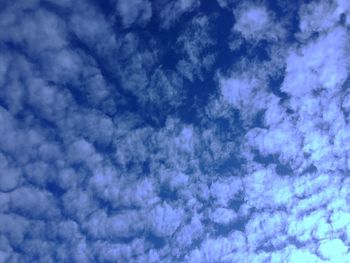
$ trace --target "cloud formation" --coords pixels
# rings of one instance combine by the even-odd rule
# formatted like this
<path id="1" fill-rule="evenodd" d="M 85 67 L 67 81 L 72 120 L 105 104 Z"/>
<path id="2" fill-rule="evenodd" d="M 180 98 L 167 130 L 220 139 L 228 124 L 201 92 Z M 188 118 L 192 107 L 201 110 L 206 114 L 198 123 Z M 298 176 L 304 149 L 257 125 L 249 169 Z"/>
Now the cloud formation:
<path id="1" fill-rule="evenodd" d="M 345 262 L 350 256 L 349 172 L 350 168 L 349 123 L 350 103 L 349 80 L 349 25 L 350 5 L 344 0 L 311 2 L 291 8 L 280 3 L 223 1 L 213 2 L 210 8 L 202 1 L 69 1 L 34 1 L 7 2 L 1 11 L 0 24 L 5 29 L 0 34 L 0 262 L 310 262 Z"/>

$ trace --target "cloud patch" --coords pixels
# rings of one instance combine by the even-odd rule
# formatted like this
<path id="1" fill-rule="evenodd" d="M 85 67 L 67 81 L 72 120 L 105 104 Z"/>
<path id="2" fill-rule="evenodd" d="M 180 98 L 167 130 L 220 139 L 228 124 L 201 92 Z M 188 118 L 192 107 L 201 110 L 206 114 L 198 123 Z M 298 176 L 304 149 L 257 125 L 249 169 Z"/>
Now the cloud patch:
<path id="1" fill-rule="evenodd" d="M 116 3 L 117 10 L 122 19 L 122 23 L 124 27 L 128 27 L 134 24 L 144 25 L 151 19 L 152 15 L 152 7 L 150 1 L 134 0 L 130 1 L 126 0 L 121 0 Z"/>

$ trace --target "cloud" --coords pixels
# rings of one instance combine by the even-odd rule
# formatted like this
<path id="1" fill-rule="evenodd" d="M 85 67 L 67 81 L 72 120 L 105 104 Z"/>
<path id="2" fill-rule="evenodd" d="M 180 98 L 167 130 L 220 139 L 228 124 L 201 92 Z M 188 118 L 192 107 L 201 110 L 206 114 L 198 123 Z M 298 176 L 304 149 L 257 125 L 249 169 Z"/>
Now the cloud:
<path id="1" fill-rule="evenodd" d="M 186 224 L 183 225 L 176 234 L 175 236 L 179 251 L 178 253 L 180 254 L 184 253 L 180 250 L 182 249 L 188 249 L 196 240 L 200 239 L 204 232 L 204 227 L 202 223 L 201 224 L 201 219 L 199 215 L 198 214 L 194 214 L 191 218 L 190 222 Z"/>
<path id="2" fill-rule="evenodd" d="M 145 24 L 151 19 L 152 15 L 152 7 L 150 2 L 148 1 L 134 0 L 130 1 L 124 0 L 120 0 L 122 1 L 117 1 L 117 9 L 122 19 L 123 27 L 127 27 L 135 23 L 138 24 L 143 25 Z"/>
<path id="3" fill-rule="evenodd" d="M 281 38 L 284 34 L 283 29 L 273 17 L 272 13 L 268 11 L 266 7 L 262 5 L 254 5 L 249 3 L 247 4 L 243 4 L 234 11 L 236 19 L 236 23 L 234 25 L 233 30 L 238 32 L 242 34 L 245 39 L 250 40 L 255 40 L 257 41 L 265 39 L 268 40 L 277 40 Z"/>
<path id="4" fill-rule="evenodd" d="M 177 68 L 181 75 L 193 82 L 196 76 L 203 81 L 203 76 L 206 71 L 210 70 L 215 61 L 215 53 L 209 50 L 214 46 L 216 41 L 211 37 L 210 30 L 211 19 L 205 16 L 194 17 L 187 29 L 177 40 L 181 53 L 184 57 L 181 59 L 177 65 Z"/>
<path id="5" fill-rule="evenodd" d="M 231 4 L 235 2 L 231 0 L 217 0 L 218 3 L 221 8 L 225 8 L 229 7 L 230 3 Z"/>
<path id="6" fill-rule="evenodd" d="M 347 49 L 347 37 L 342 28 L 338 27 L 326 34 L 322 34 L 316 41 L 311 41 L 298 51 L 292 51 L 287 59 L 287 72 L 282 89 L 284 91 L 296 97 L 300 97 L 306 94 L 319 89 L 339 89 L 346 79 L 348 64 L 344 53 Z M 295 65 L 300 65 L 300 67 L 295 67 Z"/>
<path id="7" fill-rule="evenodd" d="M 219 85 L 223 103 L 227 103 L 232 107 L 239 110 L 241 115 L 245 121 L 249 122 L 260 112 L 267 108 L 266 106 L 273 102 L 276 98 L 273 94 L 266 92 L 267 84 L 266 72 L 256 72 L 254 68 L 258 65 L 252 65 L 253 68 L 248 70 L 245 72 L 239 72 L 242 70 L 235 70 L 228 76 L 223 76 L 219 73 L 218 75 Z"/>
<path id="8" fill-rule="evenodd" d="M 157 68 L 153 73 L 147 88 L 145 89 L 145 93 L 140 97 L 140 101 L 146 105 L 151 105 L 155 108 L 163 108 L 163 110 L 168 107 L 173 108 L 178 107 L 183 102 L 185 93 L 183 86 L 183 78 L 176 71 L 166 70 L 161 68 Z"/>
<path id="9" fill-rule="evenodd" d="M 158 7 L 159 9 L 159 20 L 160 18 L 162 28 L 167 29 L 173 26 L 180 18 L 184 13 L 191 12 L 199 8 L 200 4 L 200 0 L 183 0 L 177 1 L 171 0 L 162 3 L 158 2 L 160 6 Z"/>
<path id="10" fill-rule="evenodd" d="M 340 239 L 335 239 L 331 240 L 326 240 L 320 244 L 319 249 L 319 251 L 321 255 L 324 259 L 333 260 L 340 260 L 346 256 L 348 249 Z"/>
<path id="11" fill-rule="evenodd" d="M 313 262 L 327 261 L 337 262 L 349 257 L 350 213 L 347 204 L 349 200 L 349 124 L 348 57 L 349 43 L 347 33 L 349 5 L 346 1 L 312 2 L 295 7 L 299 16 L 298 23 L 291 29 L 290 21 L 269 4 L 239 3 L 232 1 L 218 1 L 224 9 L 216 8 L 213 13 L 198 1 L 175 1 L 157 2 L 144 1 L 91 3 L 80 1 L 55 3 L 51 1 L 18 1 L 6 4 L 1 12 L 0 24 L 4 29 L 0 36 L 0 261 L 9 262 L 29 261 L 34 262 L 70 261 L 79 262 Z M 211 30 L 231 25 L 213 25 L 222 19 L 235 20 L 232 33 L 228 27 L 217 35 Z M 233 34 L 237 39 L 237 46 L 229 45 Z"/>
<path id="12" fill-rule="evenodd" d="M 210 192 L 212 196 L 217 204 L 224 207 L 228 206 L 230 201 L 234 199 L 242 190 L 242 183 L 240 178 L 234 177 L 232 177 L 227 180 L 221 180 L 223 181 L 218 180 L 213 183 L 210 188 Z"/>
<path id="13" fill-rule="evenodd" d="M 56 208 L 55 202 L 54 198 L 51 193 L 33 188 L 26 187 L 22 187 L 15 190 L 15 191 L 11 192 L 10 197 L 11 211 L 18 214 L 31 218 L 38 219 L 46 219 L 46 218 L 50 219 L 59 216 L 59 212 Z"/>
<path id="14" fill-rule="evenodd" d="M 203 242 L 200 249 L 193 250 L 188 259 L 188 262 L 208 262 L 223 261 L 227 258 L 229 259 L 230 254 L 234 251 L 243 250 L 244 244 L 244 237 L 241 233 L 237 232 L 233 232 L 227 237 L 215 239 L 208 239 Z"/>
<path id="15" fill-rule="evenodd" d="M 231 209 L 222 208 L 218 208 L 213 211 L 212 212 L 210 216 L 211 219 L 214 223 L 221 224 L 225 225 L 233 221 L 236 217 L 235 211 L 234 211 Z"/>
<path id="16" fill-rule="evenodd" d="M 342 0 L 340 1 L 322 1 L 319 3 L 313 2 L 306 4 L 302 5 L 299 11 L 300 21 L 299 26 L 302 33 L 303 34 L 308 36 L 314 32 L 324 32 L 329 30 L 333 27 L 337 25 L 337 23 L 341 21 L 343 15 L 349 13 L 350 8 L 349 4 Z"/>
<path id="17" fill-rule="evenodd" d="M 155 235 L 162 237 L 168 237 L 172 235 L 177 229 L 180 225 L 184 219 L 184 213 L 181 208 L 175 209 L 166 203 L 161 204 L 157 206 L 151 210 L 149 217 L 151 229 Z"/>
<path id="18" fill-rule="evenodd" d="M 2 153 L 0 156 L 1 177 L 0 175 L 0 191 L 5 192 L 11 191 L 15 189 L 18 185 L 21 174 L 21 172 L 18 168 L 10 167 L 7 159 Z"/>

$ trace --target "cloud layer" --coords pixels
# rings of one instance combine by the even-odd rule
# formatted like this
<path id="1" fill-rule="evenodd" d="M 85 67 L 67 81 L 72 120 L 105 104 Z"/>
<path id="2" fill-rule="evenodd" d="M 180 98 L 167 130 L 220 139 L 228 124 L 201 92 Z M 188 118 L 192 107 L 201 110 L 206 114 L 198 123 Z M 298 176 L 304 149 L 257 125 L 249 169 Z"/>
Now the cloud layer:
<path id="1" fill-rule="evenodd" d="M 342 0 L 312 2 L 293 7 L 277 2 L 203 1 L 20 1 L 5 4 L 0 15 L 0 48 L 0 262 L 350 262 L 350 211 L 348 207 L 350 192 L 350 146 L 349 123 L 350 103 L 349 80 L 349 26 L 350 4 Z"/>

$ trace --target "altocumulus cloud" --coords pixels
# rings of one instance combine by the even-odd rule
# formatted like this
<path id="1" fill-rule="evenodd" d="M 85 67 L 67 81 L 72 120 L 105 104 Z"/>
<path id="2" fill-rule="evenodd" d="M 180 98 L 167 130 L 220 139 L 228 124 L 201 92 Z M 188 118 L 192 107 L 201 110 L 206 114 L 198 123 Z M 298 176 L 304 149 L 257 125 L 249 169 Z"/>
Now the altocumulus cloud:
<path id="1" fill-rule="evenodd" d="M 160 1 L 122 0 L 87 1 L 20 0 L 4 1 L 0 14 L 0 187 L 0 262 L 283 262 L 350 262 L 350 83 L 349 79 L 350 23 L 350 3 L 345 0 L 302 1 L 292 5 L 283 1 L 179 0 Z"/>

